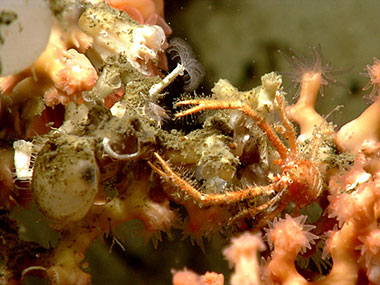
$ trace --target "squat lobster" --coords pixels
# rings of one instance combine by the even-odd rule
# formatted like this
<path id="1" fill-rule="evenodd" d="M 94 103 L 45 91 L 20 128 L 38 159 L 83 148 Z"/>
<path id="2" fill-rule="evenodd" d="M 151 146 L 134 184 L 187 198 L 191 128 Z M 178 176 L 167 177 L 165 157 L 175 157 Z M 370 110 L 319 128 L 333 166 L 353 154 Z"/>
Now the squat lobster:
<path id="1" fill-rule="evenodd" d="M 254 121 L 263 132 L 279 154 L 280 159 L 277 163 L 280 165 L 282 172 L 270 180 L 273 182 L 266 186 L 257 186 L 226 193 L 218 194 L 203 194 L 195 188 L 173 171 L 165 160 L 157 153 L 154 154 L 163 169 L 159 168 L 150 163 L 151 167 L 161 176 L 175 185 L 179 189 L 180 194 L 174 193 L 173 189 L 164 189 L 170 195 L 179 195 L 190 198 L 197 204 L 204 207 L 211 206 L 225 206 L 238 205 L 240 209 L 245 207 L 227 221 L 229 225 L 241 218 L 248 217 L 254 217 L 258 214 L 264 212 L 264 219 L 256 226 L 261 227 L 265 225 L 267 220 L 271 220 L 285 209 L 291 200 L 294 202 L 299 209 L 313 202 L 321 195 L 323 188 L 323 176 L 315 160 L 317 155 L 320 140 L 317 136 L 313 143 L 313 147 L 309 160 L 298 153 L 296 141 L 296 135 L 293 126 L 286 116 L 283 104 L 283 95 L 277 90 L 275 98 L 278 105 L 281 116 L 282 123 L 285 128 L 285 137 L 289 145 L 290 151 L 285 145 L 268 122 L 248 104 L 240 101 L 214 100 L 188 100 L 177 103 L 177 106 L 189 105 L 198 105 L 175 115 L 180 117 L 206 110 L 213 110 L 232 109 L 239 110 Z M 259 196 L 264 196 L 271 197 L 268 201 L 258 206 L 250 207 L 250 202 Z"/>

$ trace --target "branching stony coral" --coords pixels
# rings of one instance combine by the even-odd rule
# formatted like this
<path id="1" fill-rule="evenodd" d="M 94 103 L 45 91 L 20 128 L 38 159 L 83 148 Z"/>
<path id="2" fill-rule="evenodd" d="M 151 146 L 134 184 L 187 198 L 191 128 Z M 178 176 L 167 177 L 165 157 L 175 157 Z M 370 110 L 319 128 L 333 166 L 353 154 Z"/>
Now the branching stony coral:
<path id="1" fill-rule="evenodd" d="M 225 80 L 216 83 L 209 99 L 198 98 L 179 102 L 178 106 L 197 105 L 188 110 L 182 110 L 177 117 L 202 111 L 209 111 L 202 127 L 190 132 L 184 128 L 177 130 L 162 128 L 160 100 L 156 100 L 168 80 L 155 75 L 160 55 L 165 48 L 166 34 L 160 26 L 135 23 L 125 12 L 114 9 L 104 3 L 92 4 L 84 0 L 78 24 L 95 42 L 83 58 L 95 65 L 96 80 L 89 86 L 80 84 L 64 75 L 67 84 L 61 85 L 54 81 L 55 86 L 67 95 L 74 95 L 73 86 L 79 86 L 84 100 L 60 101 L 65 114 L 53 128 L 29 141 L 17 140 L 9 134 L 4 134 L 3 166 L 0 170 L 2 207 L 2 253 L 1 282 L 13 284 L 30 275 L 42 276 L 55 284 L 90 284 L 92 276 L 84 270 L 86 252 L 94 241 L 105 234 L 114 233 L 116 226 L 135 219 L 142 221 L 146 239 L 177 228 L 201 245 L 204 237 L 210 237 L 221 231 L 226 240 L 231 237 L 231 245 L 223 253 L 234 268 L 231 284 L 289 283 L 353 284 L 363 280 L 378 284 L 379 244 L 378 221 L 379 189 L 379 142 L 377 133 L 361 123 L 360 117 L 337 132 L 315 110 L 315 99 L 322 82 L 324 68 L 313 68 L 301 82 L 301 96 L 294 105 L 287 106 L 281 77 L 274 72 L 263 76 L 261 86 L 242 92 Z M 15 224 L 8 219 L 9 210 L 16 204 L 24 205 L 13 192 L 17 187 L 10 174 L 14 169 L 19 178 L 31 177 L 30 193 L 52 229 L 61 234 L 58 244 L 46 249 L 18 238 Z M 332 265 L 326 271 L 318 272 L 309 267 L 302 271 L 295 263 L 297 256 L 310 257 L 326 233 L 325 251 L 331 255 Z M 177 284 L 181 282 L 224 284 L 224 275 L 210 272 L 200 277 L 192 271 L 176 271 L 173 282 Z M 189 56 L 190 52 L 177 42 L 176 50 L 193 69 L 187 72 L 198 79 L 202 69 Z M 18 251 L 16 257 L 26 261 L 15 265 L 13 248 L 31 248 L 37 260 L 30 260 L 29 252 Z M 376 105 L 372 105 L 361 116 L 377 125 Z M 329 214 L 310 214 L 310 203 Z M 12 94 L 1 95 L 18 98 L 17 87 L 5 89 Z M 31 114 L 30 107 L 19 104 L 22 114 Z M 297 134 L 291 120 L 301 125 L 301 133 Z M 71 75 L 80 80 L 82 73 L 73 69 Z M 12 149 L 14 146 L 16 163 L 11 163 Z M 46 94 L 46 85 L 40 85 L 40 94 Z M 114 94 L 119 97 L 111 102 L 105 100 Z M 318 55 L 314 66 L 323 66 Z M 46 122 L 54 123 L 55 118 L 47 116 Z M 258 234 L 263 228 L 266 234 L 264 239 Z M 258 262 L 258 251 L 266 262 Z M 57 59 L 58 54 L 51 54 L 48 60 Z M 20 128 L 19 137 L 25 138 L 25 132 Z M 51 76 L 62 75 L 58 69 Z M 57 113 L 60 103 L 50 114 Z M 373 68 L 367 68 L 373 77 Z M 292 112 L 297 109 L 298 119 Z M 356 154 L 353 164 L 352 154 Z"/>

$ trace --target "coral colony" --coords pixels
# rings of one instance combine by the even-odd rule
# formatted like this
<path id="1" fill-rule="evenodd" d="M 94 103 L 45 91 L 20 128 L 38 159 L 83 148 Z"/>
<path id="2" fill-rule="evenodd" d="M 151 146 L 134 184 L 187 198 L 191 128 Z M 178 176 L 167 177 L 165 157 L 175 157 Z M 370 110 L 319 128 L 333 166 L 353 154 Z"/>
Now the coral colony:
<path id="1" fill-rule="evenodd" d="M 210 271 L 201 276 L 188 269 L 174 269 L 173 284 L 335 284 L 380 283 L 380 230 L 378 224 L 380 200 L 380 103 L 378 99 L 356 119 L 338 130 L 314 109 L 320 86 L 328 83 L 329 66 L 323 66 L 319 49 L 315 48 L 312 62 L 298 55 L 291 56 L 296 69 L 293 80 L 300 84 L 299 98 L 295 104 L 288 104 L 280 75 L 273 72 L 262 76 L 261 86 L 245 92 L 239 91 L 226 80 L 218 80 L 208 97 L 196 95 L 194 91 L 202 79 L 203 70 L 185 41 L 170 38 L 171 30 L 163 18 L 163 0 L 133 1 L 129 0 L 83 1 L 50 1 L 50 9 L 54 15 L 49 26 L 50 35 L 39 56 L 25 66 L 13 71 L 8 59 L 2 58 L 4 67 L 0 81 L 1 146 L 0 187 L 1 225 L 0 232 L 0 284 L 16 284 L 32 274 L 47 279 L 53 284 L 91 284 L 91 275 L 84 270 L 83 261 L 87 250 L 93 241 L 119 224 L 135 219 L 143 221 L 147 238 L 179 227 L 191 240 L 201 244 L 202 239 L 221 232 L 231 243 L 223 252 L 232 269 L 231 280 L 224 280 L 224 275 Z M 8 215 L 17 206 L 26 207 L 32 202 L 37 204 L 53 230 L 62 233 L 57 247 L 45 248 L 34 242 L 24 241 L 18 237 L 18 226 Z M 367 65 L 373 95 L 378 95 L 380 88 L 380 60 L 374 59 L 373 65 Z M 175 119 L 202 113 L 202 125 L 190 132 L 185 122 L 179 127 L 173 123 Z M 22 17 L 9 7 L 1 13 L 1 25 L 9 26 Z M 174 80 L 183 82 L 182 94 L 169 94 Z M 178 64 L 172 71 L 168 70 L 167 54 Z M 173 100 L 171 113 L 162 102 L 172 98 L 187 98 Z M 320 212 L 312 218 L 308 215 L 311 205 Z M 4 43 L 13 38 L 8 34 L 1 34 Z M 298 260 L 308 260 L 303 267 Z M 4 58 L 10 49 L 0 53 Z"/>

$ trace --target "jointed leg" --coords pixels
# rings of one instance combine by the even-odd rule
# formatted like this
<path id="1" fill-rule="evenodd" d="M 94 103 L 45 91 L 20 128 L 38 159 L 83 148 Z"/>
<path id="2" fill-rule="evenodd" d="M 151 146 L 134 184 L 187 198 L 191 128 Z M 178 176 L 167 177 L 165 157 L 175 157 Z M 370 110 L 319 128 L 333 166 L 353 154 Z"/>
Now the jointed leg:
<path id="1" fill-rule="evenodd" d="M 258 214 L 262 212 L 267 210 L 270 207 L 276 203 L 280 200 L 282 196 L 281 192 L 274 197 L 272 199 L 261 205 L 253 208 L 248 208 L 241 211 L 236 215 L 232 217 L 228 220 L 228 224 L 230 224 L 230 225 L 234 223 L 238 220 L 244 218 L 252 218 L 256 216 Z M 285 208 L 286 204 L 282 205 L 281 203 L 274 211 L 268 215 L 266 215 L 266 220 L 271 220 L 272 215 L 275 211 L 276 215 L 280 212 Z M 257 224 L 261 226 L 261 223 Z M 274 215 L 273 218 L 275 217 Z"/>
<path id="2" fill-rule="evenodd" d="M 282 93 L 276 92 L 275 98 L 279 106 L 279 110 L 281 115 L 282 122 L 286 129 L 287 135 L 287 139 L 289 143 L 292 153 L 292 155 L 296 155 L 297 153 L 296 138 L 296 134 L 292 124 L 291 123 L 287 117 L 285 111 L 283 103 L 283 98 L 281 94 Z"/>
<path id="3" fill-rule="evenodd" d="M 217 205 L 221 206 L 226 205 L 230 205 L 236 203 L 242 202 L 245 200 L 253 199 L 260 195 L 267 195 L 272 192 L 272 187 L 257 187 L 249 188 L 232 192 L 228 192 L 221 194 L 204 194 L 200 192 L 192 186 L 172 170 L 165 160 L 157 153 L 154 154 L 161 165 L 163 171 L 151 163 L 149 163 L 153 170 L 157 172 L 159 175 L 168 180 L 178 187 L 181 192 L 181 196 L 186 195 L 195 201 L 200 205 L 204 206 Z M 170 192 L 169 195 L 176 196 L 175 193 Z M 165 189 L 166 192 L 171 190 Z"/>
<path id="4" fill-rule="evenodd" d="M 286 147 L 265 119 L 259 114 L 246 104 L 239 101 L 233 101 L 211 100 L 185 100 L 187 101 L 182 101 L 176 104 L 176 106 L 191 105 L 199 105 L 177 114 L 176 113 L 176 117 L 180 117 L 195 113 L 201 111 L 206 110 L 235 109 L 239 110 L 248 116 L 256 122 L 257 126 L 261 128 L 278 152 L 282 160 L 285 160 L 288 156 L 288 151 Z"/>

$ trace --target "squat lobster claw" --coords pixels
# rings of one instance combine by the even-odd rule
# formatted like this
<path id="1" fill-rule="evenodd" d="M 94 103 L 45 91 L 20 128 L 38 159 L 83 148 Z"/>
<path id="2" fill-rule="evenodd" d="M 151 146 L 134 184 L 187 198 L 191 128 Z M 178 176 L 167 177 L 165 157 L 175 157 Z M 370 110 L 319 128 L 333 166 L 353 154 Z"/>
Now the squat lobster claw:
<path id="1" fill-rule="evenodd" d="M 290 151 L 263 116 L 251 108 L 249 104 L 239 101 L 215 100 L 188 100 L 177 103 L 177 106 L 190 105 L 198 105 L 175 115 L 181 117 L 201 111 L 208 110 L 234 109 L 240 111 L 252 119 L 263 132 L 279 154 L 280 158 L 279 164 L 282 171 L 268 186 L 258 186 L 220 194 L 203 194 L 187 182 L 172 170 L 166 161 L 157 152 L 155 155 L 163 170 L 150 163 L 151 166 L 157 173 L 177 187 L 180 193 L 180 199 L 192 199 L 196 204 L 204 206 L 227 206 L 238 205 L 239 212 L 234 214 L 226 223 L 231 224 L 240 218 L 249 217 L 254 217 L 260 213 L 264 213 L 264 219 L 256 225 L 260 227 L 264 226 L 266 221 L 272 219 L 286 208 L 290 201 L 294 201 L 297 207 L 300 208 L 315 201 L 320 195 L 323 189 L 323 178 L 315 160 L 320 143 L 314 143 L 310 159 L 303 158 L 298 152 L 296 141 L 296 135 L 293 126 L 286 116 L 283 104 L 283 97 L 281 93 L 277 92 L 275 98 L 278 105 L 281 116 L 282 123 L 285 128 L 285 136 L 289 145 Z M 259 196 L 266 196 L 267 200 L 263 204 L 253 207 L 247 205 Z M 173 190 L 166 190 L 167 194 L 174 195 Z"/>

